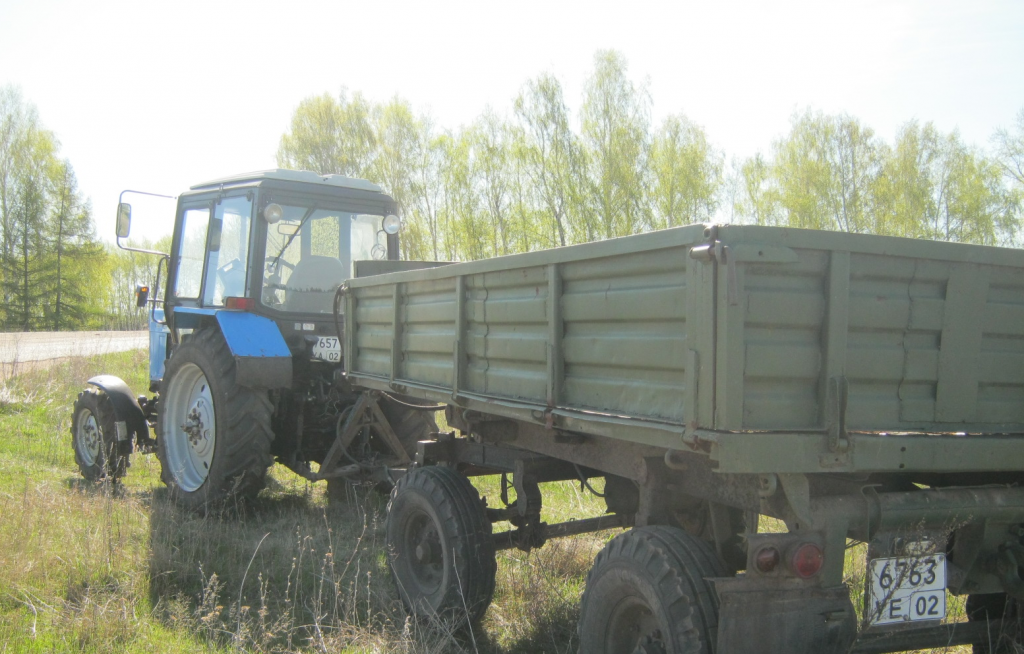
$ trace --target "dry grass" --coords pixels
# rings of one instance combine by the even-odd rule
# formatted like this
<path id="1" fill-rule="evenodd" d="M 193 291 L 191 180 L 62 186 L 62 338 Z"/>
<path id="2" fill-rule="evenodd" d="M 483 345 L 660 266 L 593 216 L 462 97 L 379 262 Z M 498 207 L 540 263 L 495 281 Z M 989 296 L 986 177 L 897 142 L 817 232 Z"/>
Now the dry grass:
<path id="1" fill-rule="evenodd" d="M 145 388 L 145 357 L 137 352 L 68 361 L 48 370 L 27 371 L 0 383 L 0 652 L 349 652 L 520 654 L 576 652 L 578 605 L 587 571 L 611 532 L 555 541 L 534 552 L 499 552 L 496 597 L 482 624 L 471 630 L 409 620 L 398 600 L 385 565 L 383 546 L 384 497 L 355 488 L 342 503 L 328 507 L 321 487 L 308 484 L 284 469 L 273 468 L 269 486 L 254 504 L 207 515 L 185 512 L 172 503 L 160 483 L 157 460 L 137 455 L 122 486 L 86 483 L 78 477 L 70 447 L 70 402 L 89 376 L 104 370 L 122 371 L 133 389 Z M 545 485 L 545 521 L 600 514 L 604 503 L 569 483 Z M 855 593 L 863 587 L 863 552 L 851 547 L 847 569 Z M 477 485 L 495 507 L 499 490 L 496 479 L 480 479 Z M 968 653 L 970 648 L 949 648 L 933 652 Z"/>

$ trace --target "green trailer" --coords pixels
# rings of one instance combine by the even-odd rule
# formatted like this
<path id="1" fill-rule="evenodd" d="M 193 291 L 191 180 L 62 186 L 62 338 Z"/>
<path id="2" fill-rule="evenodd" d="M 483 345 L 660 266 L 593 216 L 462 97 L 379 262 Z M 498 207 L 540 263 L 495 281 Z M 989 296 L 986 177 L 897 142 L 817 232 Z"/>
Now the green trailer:
<path id="1" fill-rule="evenodd" d="M 482 616 L 493 594 L 496 549 L 538 547 L 551 538 L 615 527 L 629 528 L 608 543 L 589 574 L 581 608 L 581 652 L 614 654 L 638 652 L 885 652 L 973 642 L 976 652 L 1014 652 L 1017 602 L 1024 598 L 1024 343 L 1024 251 L 864 235 L 739 225 L 691 225 L 642 235 L 474 262 L 417 269 L 408 262 L 382 262 L 343 285 L 337 303 L 346 382 L 375 396 L 444 406 L 451 432 L 421 442 L 392 496 L 387 531 L 393 571 L 403 600 L 415 613 Z M 553 525 L 540 521 L 543 481 L 603 479 L 607 513 Z M 854 610 L 843 573 L 850 539 L 868 543 L 861 616 Z M 509 490 L 504 507 L 485 507 L 467 477 L 500 473 Z M 968 622 L 952 622 L 946 614 L 947 594 L 967 595 Z M 334 465 L 344 455 L 345 429 L 324 465 Z M 785 528 L 763 534 L 761 515 L 775 518 Z M 494 534 L 492 524 L 508 521 L 510 528 Z"/>

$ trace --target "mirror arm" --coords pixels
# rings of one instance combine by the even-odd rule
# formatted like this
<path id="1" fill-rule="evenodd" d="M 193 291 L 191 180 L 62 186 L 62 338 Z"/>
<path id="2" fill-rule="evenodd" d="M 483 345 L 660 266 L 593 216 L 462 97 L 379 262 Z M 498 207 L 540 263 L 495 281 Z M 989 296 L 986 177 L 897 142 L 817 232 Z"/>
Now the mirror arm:
<path id="1" fill-rule="evenodd" d="M 116 243 L 119 248 L 124 250 L 148 254 L 152 254 L 169 257 L 169 253 L 165 253 L 160 251 L 137 248 L 123 245 L 121 241 L 121 236 L 116 237 Z M 170 196 L 127 189 L 121 192 L 119 196 L 119 206 L 122 204 L 125 193 L 132 193 L 170 199 L 174 199 L 178 196 Z"/>

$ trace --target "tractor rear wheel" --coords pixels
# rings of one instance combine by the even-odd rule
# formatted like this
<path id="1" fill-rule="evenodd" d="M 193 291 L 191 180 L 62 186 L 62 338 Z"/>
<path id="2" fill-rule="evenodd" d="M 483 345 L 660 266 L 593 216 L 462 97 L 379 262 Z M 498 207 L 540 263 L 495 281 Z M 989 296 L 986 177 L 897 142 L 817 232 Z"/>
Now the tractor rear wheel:
<path id="1" fill-rule="evenodd" d="M 121 452 L 120 444 L 117 439 L 115 413 L 109 397 L 102 390 L 90 388 L 80 392 L 74 404 L 71 431 L 75 460 L 84 478 L 91 481 L 106 479 L 116 481 L 125 474 L 129 465 L 129 454 Z"/>
<path id="2" fill-rule="evenodd" d="M 666 652 L 681 654 L 714 654 L 717 637 L 718 603 L 710 578 L 726 575 L 724 568 L 709 544 L 676 527 L 649 526 L 631 530 L 612 539 L 598 555 L 588 576 L 582 600 L 579 625 L 580 651 L 595 654 L 624 654 Z"/>
<path id="3" fill-rule="evenodd" d="M 252 497 L 263 487 L 266 472 L 272 462 L 270 448 L 273 437 L 271 426 L 272 405 L 267 393 L 237 384 L 235 362 L 221 334 L 216 329 L 206 329 L 194 334 L 192 338 L 175 349 L 167 366 L 161 390 L 159 409 L 159 431 L 157 452 L 162 468 L 161 476 L 176 498 L 193 509 L 232 498 L 243 499 Z"/>

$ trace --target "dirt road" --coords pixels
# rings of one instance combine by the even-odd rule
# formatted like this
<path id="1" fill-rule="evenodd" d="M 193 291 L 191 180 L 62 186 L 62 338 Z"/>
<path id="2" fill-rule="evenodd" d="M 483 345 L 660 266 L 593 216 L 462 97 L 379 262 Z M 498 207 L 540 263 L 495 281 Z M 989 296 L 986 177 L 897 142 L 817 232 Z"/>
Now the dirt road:
<path id="1" fill-rule="evenodd" d="M 148 346 L 148 331 L 136 332 L 50 332 L 0 333 L 0 362 L 8 367 L 14 364 L 33 361 L 42 361 L 80 356 L 90 356 L 98 354 L 144 348 Z"/>

